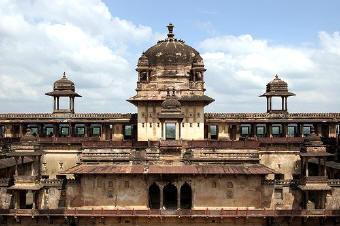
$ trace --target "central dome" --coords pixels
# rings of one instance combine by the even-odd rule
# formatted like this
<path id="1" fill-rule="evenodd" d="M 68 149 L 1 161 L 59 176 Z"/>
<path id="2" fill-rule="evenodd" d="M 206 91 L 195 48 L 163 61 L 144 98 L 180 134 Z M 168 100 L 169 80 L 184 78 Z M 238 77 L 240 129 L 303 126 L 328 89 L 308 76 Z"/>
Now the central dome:
<path id="1" fill-rule="evenodd" d="M 169 32 L 167 36 L 169 37 L 164 40 L 158 41 L 157 44 L 149 48 L 144 54 L 148 60 L 149 66 L 175 66 L 179 65 L 184 66 L 191 66 L 195 62 L 202 61 L 202 59 L 198 52 L 192 47 L 185 44 L 183 40 L 178 40 L 174 38 L 173 29 L 174 26 L 170 23 L 167 27 Z"/>

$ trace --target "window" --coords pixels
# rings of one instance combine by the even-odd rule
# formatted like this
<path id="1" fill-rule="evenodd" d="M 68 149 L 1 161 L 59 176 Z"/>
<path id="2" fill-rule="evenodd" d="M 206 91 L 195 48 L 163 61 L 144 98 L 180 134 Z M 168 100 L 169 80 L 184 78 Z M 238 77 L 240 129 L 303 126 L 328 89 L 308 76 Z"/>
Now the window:
<path id="1" fill-rule="evenodd" d="M 265 136 L 265 126 L 257 126 L 256 129 L 256 134 L 258 137 L 262 137 Z"/>
<path id="2" fill-rule="evenodd" d="M 83 126 L 76 126 L 75 131 L 76 136 L 81 137 L 85 136 L 85 127 Z"/>
<path id="3" fill-rule="evenodd" d="M 40 135 L 39 134 L 39 132 L 38 127 L 29 127 L 31 135 L 36 136 Z"/>
<path id="4" fill-rule="evenodd" d="M 277 199 L 282 200 L 283 198 L 283 190 L 281 189 L 275 189 L 274 194 L 275 199 Z"/>
<path id="5" fill-rule="evenodd" d="M 310 135 L 311 133 L 311 127 L 309 126 L 303 126 L 303 135 L 306 136 Z"/>
<path id="6" fill-rule="evenodd" d="M 132 125 L 125 125 L 124 128 L 124 139 L 131 139 L 132 137 Z"/>
<path id="7" fill-rule="evenodd" d="M 229 199 L 233 199 L 233 190 L 232 189 L 228 189 L 226 192 L 226 198 Z"/>
<path id="8" fill-rule="evenodd" d="M 167 123 L 165 124 L 166 134 L 166 139 L 175 140 L 176 138 L 176 123 Z"/>
<path id="9" fill-rule="evenodd" d="M 95 137 L 99 137 L 101 134 L 101 127 L 99 126 L 93 126 L 91 129 L 91 136 Z"/>
<path id="10" fill-rule="evenodd" d="M 280 136 L 281 134 L 281 125 L 272 125 L 272 135 L 275 136 Z"/>
<path id="11" fill-rule="evenodd" d="M 4 135 L 4 126 L 2 125 L 0 125 L 0 137 L 3 137 Z"/>
<path id="12" fill-rule="evenodd" d="M 295 125 L 288 125 L 287 130 L 287 136 L 291 137 L 295 137 L 297 133 L 297 126 Z"/>
<path id="13" fill-rule="evenodd" d="M 250 135 L 250 125 L 241 125 L 240 130 L 240 132 L 242 137 L 246 137 Z"/>
<path id="14" fill-rule="evenodd" d="M 46 127 L 45 130 L 45 135 L 48 136 L 53 136 L 54 134 L 54 128 L 52 127 Z"/>
<path id="15" fill-rule="evenodd" d="M 210 138 L 213 139 L 217 139 L 218 137 L 218 126 L 216 125 L 210 125 L 209 128 L 210 134 Z"/>
<path id="16" fill-rule="evenodd" d="M 61 126 L 60 129 L 60 133 L 59 131 L 60 136 L 64 136 L 64 137 L 69 135 L 69 127 L 67 126 Z"/>

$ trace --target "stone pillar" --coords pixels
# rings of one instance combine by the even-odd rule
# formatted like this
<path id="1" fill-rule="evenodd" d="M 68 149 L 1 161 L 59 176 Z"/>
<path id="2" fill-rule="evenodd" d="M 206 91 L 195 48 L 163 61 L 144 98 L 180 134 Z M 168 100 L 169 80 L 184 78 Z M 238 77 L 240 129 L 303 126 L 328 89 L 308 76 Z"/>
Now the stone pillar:
<path id="1" fill-rule="evenodd" d="M 282 126 L 282 136 L 284 137 L 288 137 L 288 123 L 283 123 Z"/>
<path id="2" fill-rule="evenodd" d="M 36 209 L 36 191 L 31 191 L 33 196 L 33 198 L 32 209 Z"/>
<path id="3" fill-rule="evenodd" d="M 240 124 L 236 124 L 236 140 L 239 140 L 240 136 Z"/>
<path id="4" fill-rule="evenodd" d="M 309 175 L 309 171 L 308 167 L 309 169 L 308 164 L 308 157 L 305 158 L 306 172 L 306 177 L 310 176 Z"/>
<path id="5" fill-rule="evenodd" d="M 266 126 L 267 133 L 267 137 L 272 137 L 272 124 L 271 123 L 267 123 Z"/>
<path id="6" fill-rule="evenodd" d="M 14 208 L 16 209 L 19 209 L 20 207 L 19 192 L 20 191 L 15 190 L 14 193 L 14 206 L 15 204 Z"/>
<path id="7" fill-rule="evenodd" d="M 329 126 L 329 137 L 334 137 L 335 139 L 336 135 L 336 124 L 335 123 L 331 123 Z"/>
<path id="8" fill-rule="evenodd" d="M 15 176 L 18 176 L 18 157 L 14 157 L 15 159 Z"/>
<path id="9" fill-rule="evenodd" d="M 181 208 L 180 203 L 180 187 L 177 187 L 176 185 L 177 191 L 177 209 L 180 209 Z"/>
<path id="10" fill-rule="evenodd" d="M 164 194 L 163 193 L 164 185 L 160 185 L 159 188 L 160 186 L 160 209 L 163 209 L 163 200 L 164 196 L 163 198 Z"/>
<path id="11" fill-rule="evenodd" d="M 326 163 L 326 159 L 324 156 L 323 160 L 324 164 L 323 173 L 324 175 L 322 176 L 327 176 L 327 170 Z"/>

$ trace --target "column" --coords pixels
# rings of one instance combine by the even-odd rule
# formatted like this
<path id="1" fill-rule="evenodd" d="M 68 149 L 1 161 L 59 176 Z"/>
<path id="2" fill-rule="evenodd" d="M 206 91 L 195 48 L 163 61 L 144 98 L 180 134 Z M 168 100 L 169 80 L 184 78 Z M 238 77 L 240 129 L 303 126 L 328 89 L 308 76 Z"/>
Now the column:
<path id="1" fill-rule="evenodd" d="M 69 97 L 69 109 L 72 113 L 72 97 Z"/>
<path id="2" fill-rule="evenodd" d="M 306 172 L 306 177 L 310 176 L 309 175 L 309 171 L 308 167 L 309 169 L 308 164 L 308 157 L 305 158 Z"/>
<path id="3" fill-rule="evenodd" d="M 323 171 L 324 176 L 327 176 L 327 170 L 326 163 L 326 159 L 324 156 L 323 160 L 324 164 L 324 173 Z"/>
<path id="4" fill-rule="evenodd" d="M 35 209 L 36 207 L 36 191 L 31 191 L 33 195 L 33 198 L 32 209 Z"/>
<path id="5" fill-rule="evenodd" d="M 267 136 L 270 137 L 272 137 L 272 124 L 271 123 L 267 123 L 266 125 L 267 129 L 266 127 L 267 132 Z"/>
<path id="6" fill-rule="evenodd" d="M 288 135 L 288 123 L 283 123 L 282 126 L 283 129 L 282 134 L 283 137 L 287 137 Z"/>
<path id="7" fill-rule="evenodd" d="M 236 124 L 236 140 L 239 140 L 240 136 L 240 124 Z"/>
<path id="8" fill-rule="evenodd" d="M 281 100 L 281 110 L 284 111 L 285 111 L 285 99 L 282 95 Z"/>
<path id="9" fill-rule="evenodd" d="M 163 209 L 163 191 L 164 185 L 160 185 L 159 188 L 160 186 L 160 209 Z"/>
<path id="10" fill-rule="evenodd" d="M 19 200 L 19 191 L 15 190 L 14 193 L 14 201 L 15 207 L 13 208 L 18 209 L 20 208 L 19 203 L 20 205 Z"/>
<path id="11" fill-rule="evenodd" d="M 15 176 L 18 176 L 18 157 L 14 157 L 15 159 Z"/>
<path id="12" fill-rule="evenodd" d="M 59 97 L 57 97 L 57 110 L 59 110 Z"/>
<path id="13" fill-rule="evenodd" d="M 23 137 L 23 125 L 21 124 L 19 124 L 19 137 Z"/>
<path id="14" fill-rule="evenodd" d="M 286 97 L 284 98 L 285 102 L 285 111 L 288 111 L 287 105 L 287 101 L 288 97 Z"/>
<path id="15" fill-rule="evenodd" d="M 37 157 L 33 156 L 33 162 L 31 164 L 31 176 L 34 176 L 35 174 L 35 170 L 34 166 L 35 164 L 36 158 Z"/>
<path id="16" fill-rule="evenodd" d="M 53 105 L 54 103 L 53 107 L 54 112 L 55 111 L 57 107 L 56 97 L 54 95 L 54 102 Z"/>
<path id="17" fill-rule="evenodd" d="M 180 209 L 181 205 L 180 207 L 180 187 L 176 186 L 177 190 L 177 209 Z"/>

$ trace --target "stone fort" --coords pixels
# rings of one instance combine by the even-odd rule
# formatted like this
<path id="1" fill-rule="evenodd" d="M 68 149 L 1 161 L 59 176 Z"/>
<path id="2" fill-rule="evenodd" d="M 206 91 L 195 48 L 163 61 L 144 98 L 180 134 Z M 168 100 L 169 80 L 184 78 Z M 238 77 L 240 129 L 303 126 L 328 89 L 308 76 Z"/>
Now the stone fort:
<path id="1" fill-rule="evenodd" d="M 53 90 L 45 94 L 53 98 L 53 113 L 5 113 L 0 115 L 0 225 L 168 225 L 221 225 L 228 226 L 237 225 L 265 226 L 285 225 L 340 225 L 340 185 L 339 136 L 340 113 L 288 113 L 288 97 L 295 96 L 283 79 L 276 75 L 259 94 L 266 99 L 266 113 L 208 113 L 203 109 L 215 100 L 205 94 L 205 83 L 206 69 L 203 60 L 198 51 L 176 38 L 173 31 L 174 26 L 169 23 L 167 37 L 143 52 L 137 63 L 137 79 L 136 94 L 127 100 L 137 108 L 137 113 L 79 113 L 75 111 L 75 99 L 82 96 L 76 92 L 75 83 L 69 80 L 65 72 L 53 85 Z M 67 101 L 67 105 L 61 105 L 62 101 Z M 280 105 L 275 107 L 275 100 Z"/>

